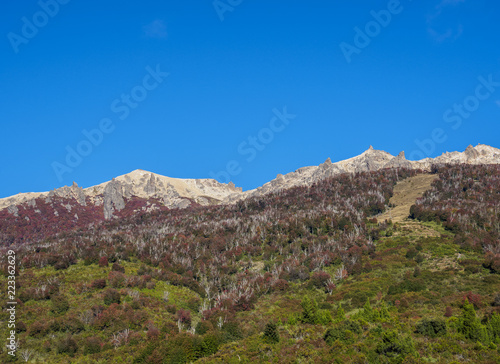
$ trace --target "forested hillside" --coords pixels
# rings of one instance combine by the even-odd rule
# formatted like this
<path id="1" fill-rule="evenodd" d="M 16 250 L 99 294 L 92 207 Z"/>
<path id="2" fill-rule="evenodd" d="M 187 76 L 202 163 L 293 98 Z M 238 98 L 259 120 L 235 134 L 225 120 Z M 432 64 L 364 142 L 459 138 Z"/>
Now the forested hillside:
<path id="1" fill-rule="evenodd" d="M 43 237 L 1 249 L 5 258 L 9 249 L 15 249 L 18 272 L 16 279 L 18 352 L 15 358 L 3 351 L 0 362 L 75 363 L 393 363 L 498 363 L 500 359 L 500 166 L 434 166 L 432 172 L 438 177 L 428 192 L 411 208 L 410 219 L 399 223 L 377 220 L 377 215 L 388 209 L 395 184 L 422 172 L 398 169 L 338 175 L 307 187 L 298 187 L 221 206 L 198 206 L 122 216 L 118 219 L 77 226 L 53 234 L 54 228 L 45 227 Z M 2 297 L 7 297 L 7 260 L 2 261 Z M 8 338 L 7 325 L 1 324 L 3 337 Z M 10 317 L 4 309 L 0 320 L 6 322 Z"/>

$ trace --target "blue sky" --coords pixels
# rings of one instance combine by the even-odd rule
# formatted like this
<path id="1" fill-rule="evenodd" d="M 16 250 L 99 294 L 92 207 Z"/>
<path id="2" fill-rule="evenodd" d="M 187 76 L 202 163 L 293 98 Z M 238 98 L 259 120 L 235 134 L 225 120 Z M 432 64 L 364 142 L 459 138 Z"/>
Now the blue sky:
<path id="1" fill-rule="evenodd" d="M 45 191 L 75 182 L 84 188 L 140 168 L 171 177 L 231 179 L 237 186 L 252 189 L 281 174 L 303 166 L 320 164 L 330 156 L 333 162 L 358 155 L 370 146 L 396 154 L 405 149 L 407 158 L 438 155 L 481 143 L 499 147 L 500 104 L 500 3 L 485 0 L 389 1 L 303 1 L 223 0 L 129 1 L 28 0 L 3 2 L 0 14 L 0 78 L 1 90 L 0 197 L 31 191 Z"/>

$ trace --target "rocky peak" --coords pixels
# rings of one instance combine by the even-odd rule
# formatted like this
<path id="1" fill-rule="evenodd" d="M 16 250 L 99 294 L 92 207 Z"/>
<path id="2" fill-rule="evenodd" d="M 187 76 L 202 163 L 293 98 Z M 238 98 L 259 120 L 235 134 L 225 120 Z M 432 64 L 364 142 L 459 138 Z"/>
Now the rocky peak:
<path id="1" fill-rule="evenodd" d="M 319 165 L 320 168 L 324 170 L 328 170 L 327 169 L 331 168 L 332 164 L 331 159 L 329 158 L 327 158 L 325 162 Z"/>
<path id="2" fill-rule="evenodd" d="M 471 145 L 469 145 L 466 149 L 464 153 L 466 155 L 467 159 L 477 159 L 481 154 Z"/>

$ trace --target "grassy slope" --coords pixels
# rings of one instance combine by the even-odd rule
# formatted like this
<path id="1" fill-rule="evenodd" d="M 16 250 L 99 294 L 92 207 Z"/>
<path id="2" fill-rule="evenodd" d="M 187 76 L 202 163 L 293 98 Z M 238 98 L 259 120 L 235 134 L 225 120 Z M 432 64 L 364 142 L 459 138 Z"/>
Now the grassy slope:
<path id="1" fill-rule="evenodd" d="M 394 189 L 394 193 L 390 200 L 390 203 L 395 206 L 377 217 L 379 221 L 384 221 L 390 219 L 394 222 L 400 222 L 404 220 L 408 217 L 410 211 L 410 207 L 414 204 L 416 199 L 420 197 L 430 188 L 433 181 L 437 179 L 436 175 L 428 174 L 422 174 L 408 178 L 399 182 Z"/>

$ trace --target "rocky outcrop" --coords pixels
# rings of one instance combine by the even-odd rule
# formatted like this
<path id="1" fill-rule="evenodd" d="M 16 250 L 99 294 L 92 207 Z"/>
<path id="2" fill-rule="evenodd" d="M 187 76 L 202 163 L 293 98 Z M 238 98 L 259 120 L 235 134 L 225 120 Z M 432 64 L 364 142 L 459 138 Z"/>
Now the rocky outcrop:
<path id="1" fill-rule="evenodd" d="M 75 181 L 71 187 L 65 186 L 55 190 L 50 191 L 46 197 L 46 201 L 49 202 L 51 201 L 53 197 L 58 197 L 68 199 L 75 199 L 80 205 L 85 206 L 86 204 L 86 196 L 82 188 L 77 185 Z"/>
<path id="2" fill-rule="evenodd" d="M 474 160 L 478 159 L 481 155 L 481 153 L 475 149 L 474 148 L 472 145 L 469 145 L 466 149 L 464 153 L 468 160 Z"/>
<path id="3" fill-rule="evenodd" d="M 123 197 L 123 191 L 122 184 L 113 178 L 111 182 L 108 183 L 104 189 L 103 198 L 103 203 L 104 215 L 105 219 L 112 219 L 114 210 L 121 211 L 125 206 L 125 201 Z"/>
<path id="4" fill-rule="evenodd" d="M 151 173 L 148 181 L 144 187 L 144 192 L 148 195 L 154 195 L 156 192 L 156 180 L 154 174 Z"/>
<path id="5" fill-rule="evenodd" d="M 11 214 L 17 217 L 18 216 L 19 216 L 18 214 L 19 210 L 17 206 L 15 205 L 11 205 L 7 207 L 7 211 Z"/>
<path id="6" fill-rule="evenodd" d="M 396 157 L 392 159 L 387 163 L 385 164 L 383 168 L 405 168 L 412 169 L 413 167 L 411 162 L 407 160 L 406 160 L 404 151 L 402 151 Z"/>

